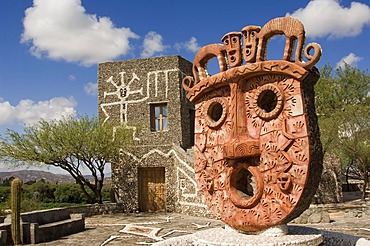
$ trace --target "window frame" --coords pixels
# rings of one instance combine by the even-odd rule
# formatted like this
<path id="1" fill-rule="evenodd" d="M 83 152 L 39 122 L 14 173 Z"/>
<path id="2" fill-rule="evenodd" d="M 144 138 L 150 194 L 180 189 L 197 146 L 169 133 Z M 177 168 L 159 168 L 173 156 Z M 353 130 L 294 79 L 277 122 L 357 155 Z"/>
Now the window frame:
<path id="1" fill-rule="evenodd" d="M 168 131 L 168 106 L 167 102 L 159 102 L 155 103 L 150 103 L 150 128 L 151 132 L 161 132 Z M 157 107 L 159 110 L 159 116 L 156 116 L 156 111 Z M 166 121 L 166 125 L 165 123 L 166 128 L 164 130 L 164 121 Z M 157 120 L 159 122 L 158 131 L 157 128 Z M 165 113 L 164 111 L 165 108 Z"/>

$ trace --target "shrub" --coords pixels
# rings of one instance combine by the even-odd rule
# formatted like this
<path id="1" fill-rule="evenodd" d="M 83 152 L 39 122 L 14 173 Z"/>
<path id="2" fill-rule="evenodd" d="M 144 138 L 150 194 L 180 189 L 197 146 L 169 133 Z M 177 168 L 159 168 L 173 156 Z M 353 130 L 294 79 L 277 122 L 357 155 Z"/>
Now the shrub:
<path id="1" fill-rule="evenodd" d="M 109 185 L 104 185 L 102 189 L 102 200 L 105 201 L 111 201 L 111 186 Z"/>
<path id="2" fill-rule="evenodd" d="M 55 202 L 60 203 L 85 203 L 86 201 L 85 197 L 81 190 L 80 186 L 76 184 L 60 184 L 55 186 L 54 197 L 55 195 Z"/>
<path id="3" fill-rule="evenodd" d="M 21 203 L 21 212 L 28 212 L 37 210 L 41 210 L 42 208 L 41 203 L 33 199 L 31 199 L 25 198 L 24 200 L 22 196 Z"/>
<path id="4" fill-rule="evenodd" d="M 36 182 L 29 185 L 25 186 L 28 192 L 26 194 L 29 199 L 33 199 L 38 201 L 41 202 L 54 202 L 55 200 L 54 193 L 55 189 L 54 185 L 44 182 L 46 181 L 41 180 Z"/>
<path id="5" fill-rule="evenodd" d="M 0 186 L 0 203 L 5 203 L 10 197 L 10 187 L 8 186 Z"/>

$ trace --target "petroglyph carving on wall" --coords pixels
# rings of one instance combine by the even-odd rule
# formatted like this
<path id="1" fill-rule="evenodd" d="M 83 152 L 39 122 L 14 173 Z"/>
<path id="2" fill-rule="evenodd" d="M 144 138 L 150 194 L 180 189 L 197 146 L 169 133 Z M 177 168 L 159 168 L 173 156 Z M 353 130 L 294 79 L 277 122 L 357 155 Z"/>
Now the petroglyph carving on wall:
<path id="1" fill-rule="evenodd" d="M 169 69 L 167 70 L 151 71 L 147 73 L 147 77 L 145 82 L 141 82 L 139 77 L 134 73 L 127 75 L 125 71 L 119 73 L 120 77 L 120 81 L 114 82 L 113 75 L 109 77 L 106 81 L 114 86 L 115 90 L 108 92 L 104 91 L 104 98 L 111 96 L 116 98 L 116 100 L 111 100 L 107 103 L 101 103 L 100 107 L 105 115 L 104 122 L 108 121 L 110 117 L 110 113 L 108 112 L 107 108 L 118 105 L 120 106 L 120 123 L 127 123 L 127 109 L 130 104 L 134 104 L 142 102 L 147 100 L 151 97 L 156 97 L 158 94 L 158 85 L 159 81 L 158 76 L 160 74 L 164 74 L 165 78 L 164 83 L 166 84 L 162 87 L 165 89 L 165 98 L 167 98 L 168 92 L 168 72 L 178 72 L 178 69 Z M 150 95 L 150 86 L 154 86 L 154 95 Z M 128 77 L 131 77 L 129 81 L 127 83 Z M 133 87 L 137 87 L 134 90 Z M 115 112 L 111 114 L 117 114 Z"/>
<path id="2" fill-rule="evenodd" d="M 322 155 L 313 99 L 313 87 L 318 78 L 318 74 L 314 66 L 321 56 L 321 47 L 315 43 L 309 44 L 304 51 L 307 62 L 302 60 L 302 55 L 305 37 L 304 27 L 299 21 L 290 17 L 275 18 L 261 28 L 257 26 L 246 26 L 241 33 L 231 32 L 222 38 L 223 44 L 212 44 L 201 48 L 195 57 L 193 69 L 194 77 L 185 77 L 182 84 L 187 93 L 188 99 L 194 103 L 196 112 L 195 125 L 194 168 L 199 189 L 205 199 L 205 203 L 214 214 L 235 229 L 243 231 L 260 231 L 272 226 L 285 223 L 298 216 L 308 207 L 318 185 L 322 167 Z M 276 35 L 286 35 L 286 43 L 282 60 L 274 61 L 266 61 L 267 41 Z M 206 72 L 206 63 L 215 56 L 219 60 L 220 73 L 210 76 Z M 295 41 L 297 42 L 294 59 L 292 59 Z M 244 43 L 240 44 L 242 35 Z M 313 49 L 313 55 L 308 54 Z"/>
<path id="3" fill-rule="evenodd" d="M 119 115 L 119 124 L 125 124 L 125 127 L 133 130 L 133 140 L 141 140 L 136 137 L 136 127 L 128 125 L 128 107 L 146 101 L 150 98 L 154 98 L 158 96 L 160 88 L 164 88 L 165 100 L 168 96 L 168 85 L 169 81 L 168 74 L 171 72 L 179 72 L 179 69 L 168 69 L 164 70 L 151 71 L 147 73 L 146 80 L 142 82 L 140 78 L 133 72 L 130 76 L 124 71 L 119 73 L 120 77 L 119 81 L 115 81 L 113 75 L 108 78 L 105 82 L 114 86 L 114 90 L 110 91 L 104 91 L 104 100 L 109 101 L 100 104 L 100 107 L 105 117 L 103 121 L 104 123 L 108 121 L 112 115 Z M 164 81 L 159 81 L 159 75 L 164 75 Z M 150 87 L 154 87 L 151 94 Z M 164 85 L 158 86 L 159 83 L 164 83 Z"/>

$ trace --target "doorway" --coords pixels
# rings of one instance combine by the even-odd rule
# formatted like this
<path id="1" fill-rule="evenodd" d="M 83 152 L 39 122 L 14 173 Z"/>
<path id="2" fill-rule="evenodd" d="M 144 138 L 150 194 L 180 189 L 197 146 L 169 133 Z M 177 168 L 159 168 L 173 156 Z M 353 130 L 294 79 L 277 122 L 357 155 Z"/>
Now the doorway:
<path id="1" fill-rule="evenodd" d="M 139 188 L 139 207 L 140 211 L 145 212 L 166 211 L 166 202 L 165 179 L 165 167 L 151 167 L 147 168 L 138 168 Z"/>

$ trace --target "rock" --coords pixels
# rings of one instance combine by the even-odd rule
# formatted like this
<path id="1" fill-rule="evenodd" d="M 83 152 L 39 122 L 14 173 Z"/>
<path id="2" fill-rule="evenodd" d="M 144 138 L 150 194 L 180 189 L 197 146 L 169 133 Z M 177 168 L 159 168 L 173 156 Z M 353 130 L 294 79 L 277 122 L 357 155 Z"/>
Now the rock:
<path id="1" fill-rule="evenodd" d="M 331 219 L 329 214 L 326 210 L 324 213 L 322 213 L 321 223 L 330 223 L 331 221 Z"/>
<path id="2" fill-rule="evenodd" d="M 312 208 L 308 209 L 297 218 L 296 219 L 292 221 L 292 223 L 299 224 L 305 224 L 310 223 L 314 224 L 321 223 L 330 223 L 330 216 L 329 214 L 326 210 L 318 208 L 313 209 Z"/>
<path id="3" fill-rule="evenodd" d="M 307 222 L 310 223 L 316 224 L 321 222 L 321 219 L 322 217 L 320 212 L 313 212 L 308 218 Z"/>

